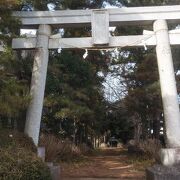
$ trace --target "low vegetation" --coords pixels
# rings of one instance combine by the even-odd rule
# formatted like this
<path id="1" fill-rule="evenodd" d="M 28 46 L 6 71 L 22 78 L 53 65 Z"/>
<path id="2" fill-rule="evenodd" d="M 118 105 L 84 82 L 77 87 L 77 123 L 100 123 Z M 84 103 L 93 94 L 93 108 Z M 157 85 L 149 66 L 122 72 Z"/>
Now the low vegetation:
<path id="1" fill-rule="evenodd" d="M 156 139 L 147 139 L 145 140 L 141 140 L 137 143 L 136 144 L 134 140 L 129 141 L 129 143 L 127 145 L 128 150 L 129 154 L 134 154 L 138 157 L 137 155 L 142 156 L 148 159 L 158 159 L 158 154 L 161 148 L 162 148 L 162 144 L 161 144 L 160 140 Z"/>
<path id="2" fill-rule="evenodd" d="M 83 156 L 84 155 L 90 153 L 92 150 L 84 144 L 79 145 L 77 146 L 67 139 L 64 140 L 57 137 L 51 134 L 42 134 L 40 140 L 40 146 L 44 146 L 46 150 L 46 156 L 45 158 L 47 162 L 55 162 L 64 161 L 68 162 L 73 161 L 82 160 Z"/>
<path id="3" fill-rule="evenodd" d="M 0 134 L 0 179 L 7 180 L 51 180 L 51 177 L 49 169 L 46 165 L 41 159 L 37 157 L 36 152 L 36 148 L 32 142 L 30 138 L 28 138 L 24 135 L 21 133 L 13 131 L 6 130 L 2 130 Z"/>

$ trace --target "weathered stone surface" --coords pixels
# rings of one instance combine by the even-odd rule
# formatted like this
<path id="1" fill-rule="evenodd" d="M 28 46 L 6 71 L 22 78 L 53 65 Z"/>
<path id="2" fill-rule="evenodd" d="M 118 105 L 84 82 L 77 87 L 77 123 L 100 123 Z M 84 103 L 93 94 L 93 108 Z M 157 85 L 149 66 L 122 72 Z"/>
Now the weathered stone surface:
<path id="1" fill-rule="evenodd" d="M 179 107 L 176 83 L 173 64 L 172 54 L 170 45 L 170 41 L 167 22 L 166 20 L 160 19 L 161 20 L 156 20 L 154 23 L 154 31 L 156 35 L 156 40 L 157 44 L 156 49 L 157 57 L 157 61 L 159 73 L 160 81 L 161 93 L 164 112 L 165 125 L 166 129 L 166 135 L 167 143 L 168 147 L 173 148 L 175 148 L 180 147 L 180 120 L 179 122 L 180 116 Z"/>
<path id="2" fill-rule="evenodd" d="M 111 26 L 122 25 L 143 25 L 152 24 L 152 21 L 159 19 L 164 19 L 164 18 L 168 20 L 168 22 L 179 23 L 180 21 L 179 19 L 180 15 L 180 5 L 175 5 L 177 6 L 159 6 L 141 7 L 123 8 L 111 9 L 107 10 L 109 14 L 110 20 L 110 24 Z M 91 20 L 91 15 L 93 10 L 61 10 L 59 11 L 36 11 L 26 12 L 24 11 L 14 12 L 13 15 L 14 16 L 21 19 L 22 23 L 23 26 L 28 28 L 30 27 L 28 26 L 37 28 L 37 25 L 42 24 L 53 24 L 53 26 L 60 27 L 71 27 L 75 27 L 90 26 Z"/>
<path id="3" fill-rule="evenodd" d="M 50 170 L 52 178 L 52 180 L 60 180 L 61 173 L 60 172 L 60 166 L 59 165 L 55 166 L 52 166 L 52 164 L 48 164 L 50 165 L 48 166 Z"/>
<path id="4" fill-rule="evenodd" d="M 49 55 L 48 47 L 49 43 L 49 37 L 51 34 L 51 27 L 48 25 L 40 25 L 38 30 L 37 41 L 37 49 L 34 58 L 33 68 L 32 72 L 31 85 L 30 91 L 31 101 L 30 101 L 26 116 L 25 130 L 25 134 L 32 138 L 36 146 L 38 145 L 41 119 L 43 104 L 45 87 L 47 70 Z"/>
<path id="5" fill-rule="evenodd" d="M 109 44 L 109 14 L 107 10 L 93 10 L 92 13 L 92 34 L 93 44 L 96 45 L 102 45 Z"/>
<path id="6" fill-rule="evenodd" d="M 146 180 L 180 180 L 180 165 L 172 166 L 155 165 L 154 166 L 147 169 L 146 172 Z"/>
<path id="7" fill-rule="evenodd" d="M 44 162 L 45 160 L 45 147 L 38 147 L 37 150 L 37 156 L 40 157 Z"/>
<path id="8" fill-rule="evenodd" d="M 166 166 L 171 166 L 175 165 L 180 164 L 180 148 L 167 148 L 165 149 L 161 149 L 160 152 L 160 160 L 161 164 L 165 165 Z"/>

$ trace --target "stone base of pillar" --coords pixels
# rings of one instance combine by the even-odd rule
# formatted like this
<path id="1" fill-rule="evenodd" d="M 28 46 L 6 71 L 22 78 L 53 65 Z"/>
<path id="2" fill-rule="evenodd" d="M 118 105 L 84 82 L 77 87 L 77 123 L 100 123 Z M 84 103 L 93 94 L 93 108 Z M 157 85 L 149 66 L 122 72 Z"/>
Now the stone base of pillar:
<path id="1" fill-rule="evenodd" d="M 61 174 L 60 166 L 58 165 L 53 165 L 53 163 L 52 162 L 48 162 L 47 165 L 49 167 L 52 179 L 53 180 L 60 180 Z"/>
<path id="2" fill-rule="evenodd" d="M 146 180 L 180 180 L 180 165 L 172 166 L 155 165 L 154 166 L 147 169 L 146 172 Z"/>
<path id="3" fill-rule="evenodd" d="M 37 156 L 43 160 L 44 163 L 45 161 L 45 147 L 38 147 L 37 150 Z"/>
<path id="4" fill-rule="evenodd" d="M 180 148 L 167 148 L 165 149 L 161 149 L 159 154 L 160 156 L 160 163 L 165 166 L 172 166 L 177 165 L 179 164 L 180 166 Z"/>
<path id="5" fill-rule="evenodd" d="M 168 148 L 164 149 L 161 149 L 159 153 L 159 158 L 160 164 L 157 164 L 152 167 L 148 168 L 146 171 L 146 180 L 180 180 L 180 148 Z"/>

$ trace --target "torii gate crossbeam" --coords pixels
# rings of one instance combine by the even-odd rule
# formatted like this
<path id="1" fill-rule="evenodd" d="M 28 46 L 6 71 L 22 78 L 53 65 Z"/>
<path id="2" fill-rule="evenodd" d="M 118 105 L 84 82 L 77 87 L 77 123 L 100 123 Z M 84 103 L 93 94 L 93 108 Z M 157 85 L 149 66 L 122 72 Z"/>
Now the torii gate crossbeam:
<path id="1" fill-rule="evenodd" d="M 95 48 L 97 49 L 115 47 L 137 47 L 146 45 L 149 46 L 156 46 L 157 57 L 162 97 L 166 127 L 167 141 L 169 149 L 163 150 L 161 154 L 163 165 L 172 165 L 180 162 L 177 153 L 176 148 L 180 148 L 180 117 L 178 100 L 172 57 L 170 45 L 180 45 L 180 33 L 175 31 L 168 31 L 167 23 L 180 23 L 180 6 L 160 6 L 158 7 L 147 7 L 125 8 L 106 10 L 72 10 L 48 12 L 14 12 L 14 16 L 19 17 L 22 21 L 22 26 L 26 28 L 34 28 L 38 27 L 37 37 L 21 38 L 13 39 L 12 45 L 13 49 L 37 49 L 35 56 L 32 76 L 31 89 L 32 100 L 28 109 L 25 131 L 32 138 L 36 145 L 38 144 L 39 133 L 42 110 L 48 60 L 48 49 L 69 48 Z M 145 31 L 144 35 L 128 36 L 109 37 L 109 25 L 142 25 L 149 24 L 153 25 L 154 22 L 154 31 L 150 32 Z M 92 37 L 82 38 L 62 38 L 57 35 L 51 35 L 51 26 L 58 27 L 62 27 L 87 26 L 91 25 L 92 29 Z M 171 151 L 171 156 L 169 156 L 169 151 Z"/>
<path id="2" fill-rule="evenodd" d="M 92 45 L 92 39 L 91 37 L 81 38 L 57 38 L 53 36 L 53 35 L 49 37 L 49 42 L 48 49 L 57 49 L 60 47 L 63 49 L 70 49 L 79 48 L 88 49 L 95 48 L 99 49 L 104 48 L 127 47 L 140 47 L 144 46 L 144 42 L 147 46 L 156 46 L 156 35 L 154 34 L 149 35 L 145 34 L 143 35 L 119 36 L 109 37 L 109 44 L 100 47 L 96 47 Z M 12 44 L 12 48 L 15 49 L 31 49 L 38 48 L 37 45 L 37 38 L 35 37 L 30 37 L 28 38 L 17 38 L 13 39 Z M 173 31 L 169 31 L 170 44 L 174 46 L 179 45 L 180 45 L 180 31 L 175 31 L 171 30 Z"/>
<path id="3" fill-rule="evenodd" d="M 109 22 L 110 26 L 125 25 L 143 25 L 152 24 L 154 20 L 161 19 L 167 18 L 165 19 L 170 23 L 180 23 L 180 5 L 175 5 L 177 6 L 165 6 L 143 7 L 138 7 L 126 8 L 126 7 L 114 9 L 110 9 L 104 10 L 108 12 L 109 16 Z M 57 27 L 74 27 L 91 26 L 92 14 L 93 10 L 62 10 L 60 11 L 43 11 L 21 12 L 15 12 L 14 11 L 13 16 L 21 18 L 23 26 L 27 28 L 32 27 L 36 28 L 41 24 L 48 24 Z M 103 9 L 99 9 L 100 12 Z"/>

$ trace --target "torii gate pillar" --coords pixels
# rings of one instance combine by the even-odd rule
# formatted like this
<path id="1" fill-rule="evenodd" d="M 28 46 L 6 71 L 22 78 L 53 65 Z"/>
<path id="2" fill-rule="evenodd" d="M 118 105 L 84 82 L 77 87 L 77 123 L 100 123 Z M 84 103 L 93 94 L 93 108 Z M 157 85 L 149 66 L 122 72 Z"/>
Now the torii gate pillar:
<path id="1" fill-rule="evenodd" d="M 168 29 L 167 24 L 165 20 L 156 20 L 154 24 L 154 30 L 156 35 L 157 47 L 156 45 L 157 59 L 159 71 L 160 81 L 162 98 L 164 111 L 166 130 L 167 138 L 167 142 L 169 147 L 174 148 L 180 147 L 180 119 L 179 106 L 177 96 L 176 82 L 175 79 L 173 64 L 171 49 L 170 45 Z"/>
<path id="2" fill-rule="evenodd" d="M 30 92 L 31 98 L 32 98 L 29 106 L 28 109 L 26 117 L 25 132 L 28 136 L 32 138 L 36 146 L 37 145 L 38 145 L 39 136 L 40 126 L 42 111 L 44 95 L 45 86 L 46 80 L 47 68 L 49 56 L 49 49 L 48 51 L 49 43 L 49 37 L 51 34 L 51 27 L 48 25 L 40 25 L 38 30 L 37 39 L 37 43 L 36 47 L 37 47 L 35 55 L 33 69 L 32 73 L 31 86 Z"/>
<path id="3" fill-rule="evenodd" d="M 171 165 L 180 160 L 180 159 L 178 160 L 175 150 L 176 148 L 180 148 L 180 117 L 179 106 L 177 96 L 176 80 L 175 79 L 173 63 L 171 50 L 169 37 L 168 28 L 166 20 L 157 20 L 154 24 L 154 31 L 156 35 L 156 42 L 157 44 L 156 49 L 158 66 L 159 70 L 160 82 L 162 99 L 164 112 L 166 131 L 167 145 L 169 149 L 165 149 L 161 151 L 161 160 L 164 165 Z"/>

